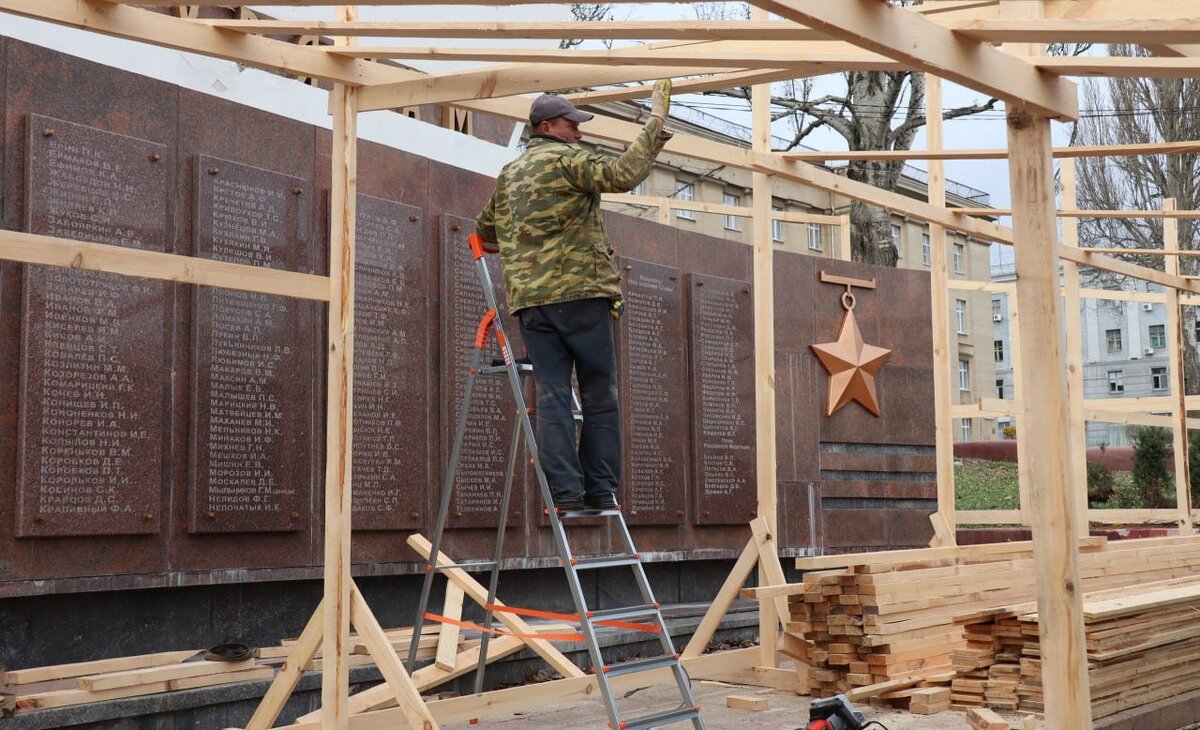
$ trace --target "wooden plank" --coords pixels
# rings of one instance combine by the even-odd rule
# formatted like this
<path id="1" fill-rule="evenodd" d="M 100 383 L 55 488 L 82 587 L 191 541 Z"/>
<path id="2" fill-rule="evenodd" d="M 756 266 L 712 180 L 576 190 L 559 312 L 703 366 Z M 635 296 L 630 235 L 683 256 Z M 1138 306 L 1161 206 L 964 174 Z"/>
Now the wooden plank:
<path id="1" fill-rule="evenodd" d="M 514 22 L 444 22 L 360 21 L 351 23 L 319 20 L 217 20 L 200 21 L 213 27 L 251 34 L 286 35 L 331 35 L 396 38 L 437 38 L 646 40 L 650 39 L 776 41 L 826 40 L 829 36 L 789 21 L 721 21 L 717 20 Z"/>
<path id="2" fill-rule="evenodd" d="M 149 42 L 163 47 L 192 52 L 271 70 L 356 85 L 370 82 L 388 74 L 387 68 L 369 62 L 338 60 L 308 46 L 223 31 L 204 24 L 188 22 L 177 18 L 112 2 L 79 2 L 75 0 L 0 0 L 0 11 L 82 29 L 112 37 Z M 151 6 L 168 3 L 137 3 Z"/>
<path id="3" fill-rule="evenodd" d="M 1125 43 L 1139 44 L 1145 42 L 1170 43 L 1195 43 L 1200 41 L 1200 22 L 1195 19 L 1186 20 L 1134 19 L 1038 19 L 1034 20 L 1002 18 L 998 19 L 967 19 L 948 25 L 954 32 L 981 42 L 1004 43 Z"/>
<path id="4" fill-rule="evenodd" d="M 387 636 L 373 614 L 357 586 L 353 586 L 351 593 L 351 621 L 367 643 L 372 657 L 384 678 L 390 693 L 396 699 L 407 727 L 417 730 L 437 730 L 438 725 L 389 642 Z"/>
<path id="5" fill-rule="evenodd" d="M 319 603 L 280 670 L 246 726 L 246 730 L 267 730 L 273 727 L 305 669 L 322 643 L 322 634 L 324 623 L 324 607 Z"/>
<path id="6" fill-rule="evenodd" d="M 526 643 L 530 648 L 545 660 L 557 671 L 567 677 L 576 677 L 583 676 L 584 672 L 547 641 L 540 639 L 527 639 Z M 443 571 L 449 580 L 458 584 L 464 591 L 465 595 L 481 605 L 487 602 L 488 590 L 460 568 L 452 568 Z M 512 632 L 522 634 L 532 634 L 536 633 L 526 622 L 516 615 L 505 612 L 497 612 L 494 616 Z M 431 545 L 427 538 L 419 534 L 412 534 L 406 542 L 424 559 L 430 558 Z M 437 565 L 450 565 L 454 562 L 444 553 L 438 553 Z M 497 599 L 494 603 L 499 606 L 505 605 Z"/>
<path id="7" fill-rule="evenodd" d="M 768 698 L 754 696 L 740 695 L 728 695 L 726 698 L 726 706 L 729 708 L 753 711 L 762 711 L 770 708 L 770 704 Z"/>
<path id="8" fill-rule="evenodd" d="M 819 151 L 807 152 L 781 152 L 777 154 L 786 159 L 819 162 L 838 160 L 855 161 L 888 160 L 1008 160 L 1009 152 L 1006 148 L 942 150 L 930 143 L 926 150 Z M 1053 148 L 1052 154 L 1055 159 L 1162 154 L 1179 154 L 1200 151 L 1200 141 L 1180 141 L 1173 142 L 1119 145 L 1087 145 Z"/>
<path id="9" fill-rule="evenodd" d="M 1170 387 L 1174 401 L 1171 410 L 1176 423 L 1172 430 L 1176 504 L 1178 512 L 1178 527 L 1190 533 L 1192 529 L 1190 496 L 1191 492 L 1189 458 L 1188 420 L 1184 361 L 1182 356 L 1185 346 L 1179 289 L 1169 288 L 1165 291 L 1167 320 L 1166 324 L 1168 361 L 1170 376 Z M 1163 218 L 1163 238 L 1164 252 L 1177 253 L 1180 249 L 1178 220 L 1174 218 Z M 1167 255 L 1164 261 L 1164 272 L 1170 275 L 1179 275 L 1179 257 Z M 1163 210 L 1168 213 L 1176 210 L 1176 201 L 1172 197 L 1163 200 Z"/>
<path id="10" fill-rule="evenodd" d="M 349 637 L 352 609 L 351 546 L 351 490 L 354 356 L 355 236 L 357 189 L 357 129 L 359 89 L 336 83 L 329 98 L 333 119 L 331 161 L 330 224 L 330 303 L 328 307 L 325 488 L 322 677 L 322 723 L 331 730 L 347 730 L 349 720 Z M 345 21 L 357 19 L 353 6 L 338 5 L 334 16 Z"/>
<path id="11" fill-rule="evenodd" d="M 605 194 L 602 202 L 625 204 L 646 207 L 666 207 L 673 210 L 687 210 L 724 215 L 751 216 L 755 213 L 753 206 L 736 206 L 696 201 L 687 201 L 664 197 L 640 196 L 629 194 Z M 769 210 L 768 219 L 799 223 L 813 223 L 825 225 L 840 225 L 844 216 L 838 216 Z"/>
<path id="12" fill-rule="evenodd" d="M 1194 57 L 1168 58 L 1154 57 L 1083 57 L 1037 59 L 1036 66 L 1040 69 L 1063 76 L 1117 78 L 1166 78 L 1189 79 L 1200 75 L 1200 58 Z"/>
<path id="13" fill-rule="evenodd" d="M 751 529 L 759 550 L 758 573 L 760 583 L 785 583 L 774 537 L 778 529 L 776 432 L 776 401 L 774 280 L 772 220 L 773 178 L 767 172 L 755 171 L 752 175 L 752 251 L 755 402 L 756 518 L 751 521 Z M 759 613 L 760 665 L 776 667 L 779 628 L 788 616 L 787 599 L 781 597 L 771 600 L 772 606 L 761 603 Z M 752 150 L 760 154 L 769 154 L 772 146 L 771 121 L 771 92 L 769 84 L 756 84 L 751 89 L 752 133 Z M 751 7 L 751 18 L 760 21 L 767 20 L 767 12 Z"/>
<path id="14" fill-rule="evenodd" d="M 1019 541 L 938 548 L 923 548 L 796 558 L 795 568 L 805 571 L 835 569 L 875 563 L 917 561 L 947 559 L 953 560 L 966 559 L 976 560 L 997 559 L 1022 555 L 1028 557 L 1033 551 L 1033 541 Z M 1080 551 L 1099 551 L 1111 544 L 1105 536 L 1079 538 L 1078 543 Z"/>
<path id="15" fill-rule="evenodd" d="M 1086 425 L 1083 412 L 1084 398 L 1082 323 L 1079 268 L 1075 263 L 1063 260 L 1061 263 L 1064 303 L 1066 356 L 1068 387 L 1068 447 L 1074 458 L 1071 463 L 1070 490 L 1075 499 L 1076 513 L 1084 517 L 1077 522 L 1078 535 L 1082 537 L 1088 536 L 1089 525 L 1086 517 L 1088 510 L 1086 456 Z M 1060 165 L 1061 197 L 1063 209 L 1076 208 L 1076 168 L 1074 160 L 1065 160 Z M 1067 247 L 1079 247 L 1077 219 L 1067 218 L 1062 220 L 1062 246 Z"/>
<path id="16" fill-rule="evenodd" d="M 126 671 L 143 668 L 176 664 L 197 654 L 197 650 L 182 650 L 134 656 L 22 669 L 6 670 L 5 675 L 6 683 L 12 686 L 105 673 Z"/>
<path id="17" fill-rule="evenodd" d="M 181 664 L 144 668 L 86 676 L 77 679 L 79 690 L 98 691 L 158 683 L 176 679 L 239 671 L 253 668 L 255 664 L 253 657 L 237 662 L 209 661 L 205 660 Z"/>
<path id="18" fill-rule="evenodd" d="M 440 625 L 435 662 L 437 667 L 446 671 L 451 671 L 456 667 L 460 630 L 458 625 L 448 622 L 444 622 Z M 442 615 L 457 621 L 461 619 L 464 599 L 465 595 L 461 587 L 456 583 L 448 581 Z"/>
<path id="19" fill-rule="evenodd" d="M 744 584 L 758 561 L 759 553 L 756 541 L 753 537 L 747 544 L 705 614 L 681 655 L 685 659 L 700 657 Z"/>
<path id="20" fill-rule="evenodd" d="M 916 14 L 875 0 L 847 0 L 833 4 L 820 0 L 756 0 L 753 4 L 778 15 L 848 41 L 861 48 L 896 59 L 909 69 L 927 72 L 1053 118 L 1070 120 L 1078 117 L 1078 95 L 1074 83 L 1039 72 L 1038 68 L 1024 60 L 1012 57 L 984 44 L 965 43 L 951 31 Z"/>
<path id="21" fill-rule="evenodd" d="M 1066 433 L 1061 427 L 1068 415 L 1065 369 L 1060 347 L 1061 311 L 1058 290 L 1059 275 L 1056 251 L 1070 250 L 1056 244 L 1054 176 L 1051 169 L 1049 121 L 1018 109 L 1008 111 L 1008 146 L 1012 152 L 1009 169 L 1014 213 L 1014 237 L 1022 243 L 1016 247 L 1016 296 L 1022 315 L 1020 326 L 1023 364 L 1019 371 L 1020 395 L 1027 407 L 1021 422 L 1022 436 L 1018 441 L 1021 464 L 1028 464 L 1032 499 L 1030 512 L 1037 569 L 1037 592 L 1045 661 L 1046 717 L 1050 726 L 1090 729 L 1087 670 L 1084 644 L 1076 522 L 1075 503 L 1070 494 L 1070 458 Z"/>
<path id="22" fill-rule="evenodd" d="M 153 251 L 149 251 L 8 230 L 0 230 L 0 259 L 24 263 L 49 265 L 183 283 L 203 285 L 322 301 L 328 300 L 329 283 L 326 277 Z"/>
<path id="23" fill-rule="evenodd" d="M 935 427 L 935 447 L 937 490 L 937 516 L 942 524 L 953 525 L 955 508 L 953 438 L 953 426 L 951 422 L 951 364 L 958 352 L 952 353 L 950 343 L 958 340 L 950 336 L 949 289 L 950 274 L 946 228 L 934 223 L 929 225 L 930 253 L 930 287 Z M 940 150 L 943 143 L 943 126 L 941 117 L 942 79 L 927 73 L 926 80 L 927 140 L 931 150 Z M 938 161 L 930 161 L 928 168 L 928 200 L 931 205 L 945 207 L 945 184 L 944 165 Z M 930 544 L 938 547 L 953 546 L 957 541 L 952 529 L 942 533 L 936 530 Z"/>
<path id="24" fill-rule="evenodd" d="M 1062 246 L 1058 246 L 1056 250 L 1058 257 L 1075 263 L 1105 270 L 1162 285 L 1195 293 L 1200 293 L 1200 283 L 1181 277 L 1119 260 L 1111 257 Z"/>
<path id="25" fill-rule="evenodd" d="M 852 228 L 850 215 L 839 216 L 838 231 L 838 251 L 837 258 L 844 261 L 852 261 Z"/>

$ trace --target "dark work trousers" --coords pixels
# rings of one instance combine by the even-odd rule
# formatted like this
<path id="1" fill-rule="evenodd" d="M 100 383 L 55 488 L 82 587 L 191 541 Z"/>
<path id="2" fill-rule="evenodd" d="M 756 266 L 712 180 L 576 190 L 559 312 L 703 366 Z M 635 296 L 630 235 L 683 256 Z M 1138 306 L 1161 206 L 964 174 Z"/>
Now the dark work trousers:
<path id="1" fill-rule="evenodd" d="M 586 497 L 591 501 L 617 491 L 621 473 L 621 438 L 613 326 L 609 299 L 596 298 L 527 308 L 519 311 L 522 336 L 533 368 L 537 391 L 537 437 L 541 464 L 556 502 Z M 578 380 L 583 417 L 582 428 L 577 449 L 571 382 L 573 368 Z"/>

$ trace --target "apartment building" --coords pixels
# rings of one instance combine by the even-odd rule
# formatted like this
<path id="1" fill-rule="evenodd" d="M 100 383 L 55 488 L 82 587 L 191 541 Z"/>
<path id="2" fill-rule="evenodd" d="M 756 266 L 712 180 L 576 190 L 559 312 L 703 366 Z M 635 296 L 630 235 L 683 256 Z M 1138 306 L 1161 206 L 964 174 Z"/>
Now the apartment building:
<path id="1" fill-rule="evenodd" d="M 1172 386 L 1167 347 L 1167 317 L 1164 304 L 1156 303 L 1085 298 L 1080 303 L 1083 358 L 1083 390 L 1085 399 L 1116 399 L 1168 395 Z M 1002 398 L 1014 397 L 1011 324 L 1008 314 L 1008 295 L 992 294 L 994 313 L 993 333 L 996 358 L 996 396 Z M 1129 444 L 1126 425 L 1088 421 L 1086 429 L 1088 447 Z M 1015 281 L 1015 272 L 1011 262 L 992 266 L 993 281 Z M 1139 280 L 1128 290 L 1142 292 L 1161 292 L 1163 287 Z M 1200 337 L 1200 333 L 1184 333 L 1191 337 Z"/>
<path id="2" fill-rule="evenodd" d="M 996 376 L 992 350 L 993 333 L 990 294 L 952 289 L 948 306 L 951 325 L 958 342 L 951 384 L 956 403 L 973 403 L 981 396 L 991 396 Z M 685 157 L 662 154 L 648 179 L 633 194 L 746 207 L 752 206 L 751 173 Z M 774 220 L 772 224 L 772 237 L 780 250 L 830 258 L 837 257 L 838 230 L 831 226 Z M 840 216 L 849 212 L 849 199 L 791 181 L 775 180 L 772 207 L 779 211 Z M 667 219 L 675 227 L 748 244 L 753 243 L 749 217 L 673 209 Z M 947 236 L 950 278 L 957 280 L 988 281 L 990 276 L 989 243 L 951 232 Z M 750 130 L 730 121 L 678 106 L 672 110 L 671 128 L 698 136 L 749 146 Z M 928 228 L 924 222 L 893 214 L 892 235 L 899 254 L 898 267 L 929 270 L 932 256 Z M 947 179 L 947 204 L 951 207 L 989 207 L 988 193 Z M 995 419 L 962 419 L 955 429 L 955 440 L 973 440 L 1001 438 Z M 927 199 L 927 172 L 913 166 L 906 166 L 897 191 L 917 199 Z M 615 211 L 659 221 L 658 209 L 624 204 L 605 203 Z M 632 104 L 603 105 L 605 113 L 635 120 L 643 110 Z M 787 141 L 776 138 L 775 144 L 782 147 Z"/>

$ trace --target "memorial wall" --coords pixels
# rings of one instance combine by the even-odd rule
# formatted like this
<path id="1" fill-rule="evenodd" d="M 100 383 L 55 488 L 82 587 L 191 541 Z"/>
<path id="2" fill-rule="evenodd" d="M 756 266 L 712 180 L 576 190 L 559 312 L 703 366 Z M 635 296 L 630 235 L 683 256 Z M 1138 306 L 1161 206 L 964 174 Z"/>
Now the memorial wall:
<path id="1" fill-rule="evenodd" d="M 317 577 L 322 550 L 326 307 L 309 301 L 74 270 L 0 263 L 0 596 Z M 0 37 L 0 155 L 4 228 L 299 272 L 327 272 L 330 136 L 326 130 Z M 779 543 L 788 553 L 924 544 L 935 502 L 928 275 L 778 252 L 775 263 Z M 363 141 L 359 161 L 353 516 L 356 572 L 377 575 L 417 572 L 416 556 L 403 541 L 433 523 L 483 299 L 465 241 L 494 183 L 490 178 Z M 749 247 L 610 213 L 605 219 L 627 290 L 627 313 L 617 326 L 626 465 L 622 501 L 639 547 L 650 560 L 732 558 L 744 547 L 756 502 L 752 271 Z M 497 515 L 514 424 L 506 381 L 479 380 L 455 484 L 445 550 L 456 558 L 489 556 L 498 520 L 507 523 L 506 555 L 512 567 L 551 566 L 554 548 L 534 478 L 524 458 L 516 467 L 509 514 Z M 821 283 L 820 273 L 877 280 L 876 290 L 857 289 L 855 313 L 864 341 L 893 351 L 875 378 L 880 416 L 854 402 L 826 417 L 829 377 L 810 345 L 838 340 L 844 287 Z M 579 530 L 576 551 L 608 550 L 609 535 L 598 526 Z M 483 118 L 478 127 L 504 138 L 504 122 Z"/>

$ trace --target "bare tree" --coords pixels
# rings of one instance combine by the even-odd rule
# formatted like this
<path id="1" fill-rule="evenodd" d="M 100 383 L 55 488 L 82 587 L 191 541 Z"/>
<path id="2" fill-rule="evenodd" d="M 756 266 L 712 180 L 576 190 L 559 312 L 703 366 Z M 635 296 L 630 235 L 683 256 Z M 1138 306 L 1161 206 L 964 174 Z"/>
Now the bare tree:
<path id="1" fill-rule="evenodd" d="M 574 21 L 613 21 L 613 5 L 609 3 L 571 3 L 570 10 Z M 559 49 L 568 49 L 584 43 L 583 39 L 562 39 L 559 44 Z M 613 44 L 611 40 L 602 41 L 606 47 L 611 48 Z"/>
<path id="2" fill-rule="evenodd" d="M 917 72 L 848 72 L 840 75 L 844 92 L 814 97 L 812 79 L 772 84 L 772 121 L 788 120 L 792 135 L 784 150 L 794 149 L 809 135 L 821 128 L 829 128 L 843 137 L 851 151 L 910 149 L 918 130 L 926 124 L 924 74 Z M 898 252 L 892 240 L 890 214 L 879 207 L 855 201 L 851 206 L 853 259 L 893 267 L 898 259 Z M 897 188 L 905 163 L 901 160 L 889 161 L 855 161 L 848 166 L 847 177 L 890 191 Z M 701 3 L 694 10 L 699 19 L 744 19 L 749 17 L 749 6 L 723 3 Z M 953 119 L 993 109 L 998 100 L 992 98 L 986 102 L 943 111 L 943 119 Z M 707 93 L 750 101 L 750 88 L 742 87 Z"/>
<path id="3" fill-rule="evenodd" d="M 1193 79 L 1112 78 L 1101 82 L 1084 82 L 1085 105 L 1079 123 L 1075 126 L 1073 144 L 1135 144 L 1200 140 L 1200 81 Z M 1180 154 L 1089 158 L 1078 159 L 1078 206 L 1085 209 L 1159 209 L 1166 198 L 1174 198 L 1180 210 L 1195 210 L 1200 204 L 1200 151 Z M 1162 219 L 1126 218 L 1080 219 L 1079 234 L 1082 245 L 1134 249 L 1162 247 L 1163 229 Z M 1189 393 L 1200 392 L 1200 365 L 1194 336 L 1196 316 L 1194 307 L 1184 307 L 1184 352 L 1185 382 Z M 1200 250 L 1200 228 L 1193 219 L 1179 219 L 1180 249 Z M 1163 269 L 1163 257 L 1127 254 L 1123 257 L 1147 267 Z M 1150 55 L 1138 46 L 1110 45 L 1108 54 L 1116 56 Z M 1180 257 L 1180 272 L 1194 276 L 1200 269 L 1195 257 Z M 1111 284 L 1107 278 L 1093 272 L 1092 279 Z"/>

